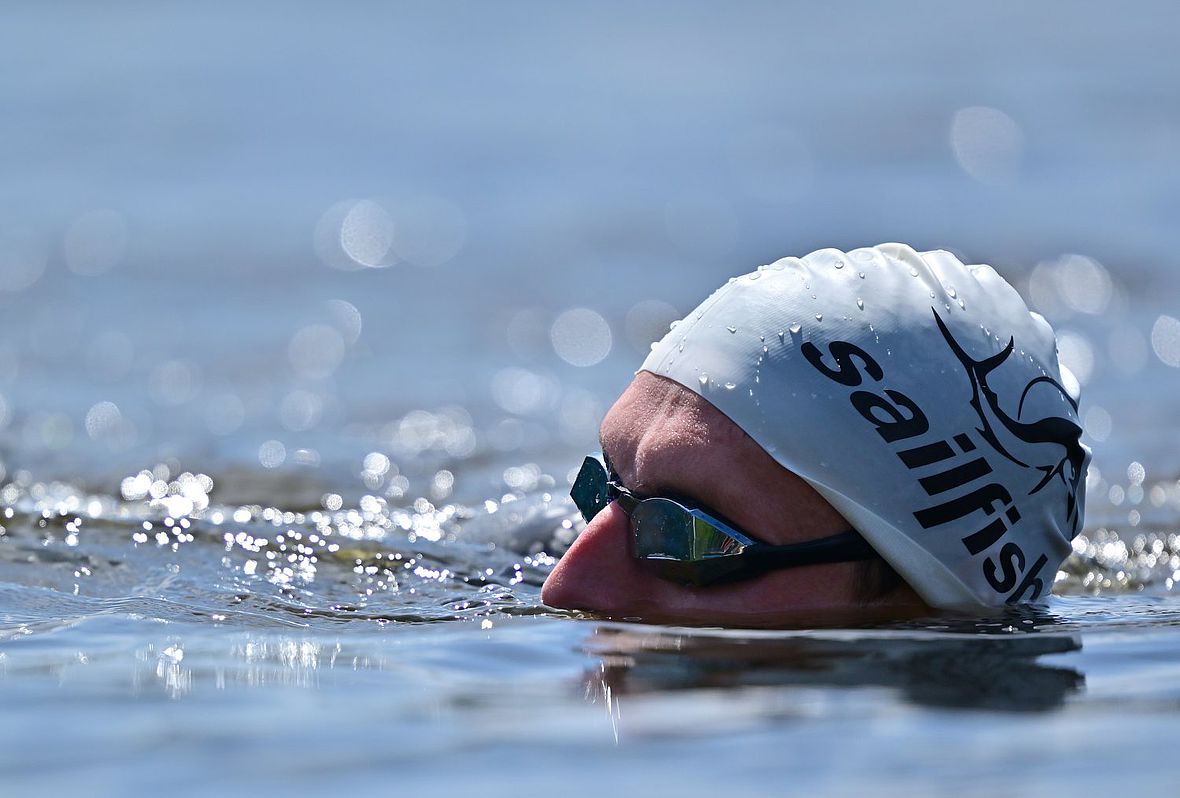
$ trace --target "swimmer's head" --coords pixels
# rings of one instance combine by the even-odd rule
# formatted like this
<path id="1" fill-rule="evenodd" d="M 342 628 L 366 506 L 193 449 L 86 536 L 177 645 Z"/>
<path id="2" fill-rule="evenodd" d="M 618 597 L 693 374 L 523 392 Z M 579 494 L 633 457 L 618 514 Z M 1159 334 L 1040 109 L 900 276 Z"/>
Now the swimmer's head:
<path id="1" fill-rule="evenodd" d="M 797 544 L 855 529 L 881 558 L 878 566 L 857 561 L 768 570 L 746 579 L 701 588 L 668 582 L 628 554 L 634 524 L 615 502 L 596 516 L 555 570 L 545 588 L 545 603 L 604 612 L 705 622 L 761 622 L 806 611 L 894 603 L 972 610 L 1045 599 L 1082 523 L 1088 449 L 1080 443 L 1076 381 L 1058 362 L 1053 331 L 990 266 L 966 266 L 946 251 L 919 253 L 901 244 L 887 244 L 846 253 L 831 249 L 780 261 L 725 284 L 656 344 L 635 380 L 603 422 L 603 446 L 621 485 L 637 496 L 685 495 L 765 544 Z"/>

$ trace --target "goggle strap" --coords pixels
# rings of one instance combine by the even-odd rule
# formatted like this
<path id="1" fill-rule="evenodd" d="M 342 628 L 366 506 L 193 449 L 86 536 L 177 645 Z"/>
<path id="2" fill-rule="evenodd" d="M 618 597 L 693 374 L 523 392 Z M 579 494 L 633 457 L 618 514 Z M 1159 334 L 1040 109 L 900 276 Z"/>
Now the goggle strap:
<path id="1" fill-rule="evenodd" d="M 642 501 L 622 487 L 613 482 L 609 484 L 611 490 L 610 492 L 612 500 L 616 501 L 629 517 Z"/>
<path id="2" fill-rule="evenodd" d="M 746 553 L 757 557 L 759 561 L 769 567 L 780 565 L 800 566 L 875 559 L 879 556 L 861 535 L 852 529 L 836 535 L 802 543 L 779 546 L 756 544 L 746 549 Z"/>

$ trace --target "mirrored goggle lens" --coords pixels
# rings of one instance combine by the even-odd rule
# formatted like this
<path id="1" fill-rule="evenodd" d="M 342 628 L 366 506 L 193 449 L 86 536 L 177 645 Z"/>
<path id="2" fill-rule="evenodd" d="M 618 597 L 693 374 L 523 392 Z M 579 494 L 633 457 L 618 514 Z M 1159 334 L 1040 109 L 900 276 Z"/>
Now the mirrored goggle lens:
<path id="1" fill-rule="evenodd" d="M 642 501 L 631 513 L 633 555 L 639 559 L 668 560 L 683 562 L 695 562 L 741 554 L 744 548 L 743 544 L 712 524 L 691 514 L 688 509 L 672 500 L 653 498 Z"/>
<path id="2" fill-rule="evenodd" d="M 610 503 L 609 476 L 603 464 L 593 457 L 586 457 L 572 486 L 570 495 L 585 520 L 589 522 L 604 508 Z"/>

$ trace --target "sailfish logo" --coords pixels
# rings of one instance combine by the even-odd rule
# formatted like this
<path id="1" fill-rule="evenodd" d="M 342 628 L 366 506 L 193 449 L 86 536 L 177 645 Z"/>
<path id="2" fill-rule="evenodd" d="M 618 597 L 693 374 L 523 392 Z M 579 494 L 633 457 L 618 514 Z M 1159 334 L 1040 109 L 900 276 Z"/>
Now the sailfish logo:
<path id="1" fill-rule="evenodd" d="M 1014 349 L 1013 337 L 1002 351 L 982 360 L 972 359 L 957 342 L 937 312 L 932 308 L 937 324 L 948 345 L 965 370 L 973 391 L 970 403 L 982 422 L 977 431 L 998 453 L 1016 465 L 1037 470 L 1043 475 L 1027 495 L 1035 495 L 1058 478 L 1066 489 L 1065 519 L 1073 534 L 1077 533 L 1080 520 L 1078 499 L 1086 453 L 1080 442 L 1081 427 L 1069 418 L 1050 416 L 1031 423 L 1020 420 L 1029 392 L 1038 384 L 1047 384 L 1058 391 L 1076 413 L 1077 403 L 1060 383 L 1047 376 L 1036 377 L 1023 389 L 1014 419 L 1001 407 L 998 396 L 988 382 L 989 375 L 1008 360 Z M 1020 456 L 1013 452 L 1018 448 Z"/>

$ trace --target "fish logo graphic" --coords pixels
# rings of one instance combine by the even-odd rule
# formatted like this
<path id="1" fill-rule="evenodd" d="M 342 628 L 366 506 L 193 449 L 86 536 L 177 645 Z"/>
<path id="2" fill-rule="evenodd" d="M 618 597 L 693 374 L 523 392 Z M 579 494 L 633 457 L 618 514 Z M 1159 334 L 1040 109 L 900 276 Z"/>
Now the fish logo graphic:
<path id="1" fill-rule="evenodd" d="M 970 404 L 979 417 L 981 425 L 977 431 L 997 453 L 1018 466 L 1037 470 L 1042 474 L 1027 495 L 1035 495 L 1055 480 L 1060 480 L 1066 491 L 1065 520 L 1073 535 L 1077 534 L 1080 521 L 1078 495 L 1084 475 L 1086 452 L 1080 441 L 1081 427 L 1068 417 L 1051 416 L 1028 423 L 1021 419 L 1029 392 L 1038 384 L 1046 384 L 1058 391 L 1076 413 L 1077 403 L 1060 383 L 1047 376 L 1036 377 L 1022 390 L 1015 417 L 1008 414 L 1001 405 L 997 392 L 988 384 L 989 376 L 1008 360 L 1014 349 L 1014 338 L 1010 338 L 1005 348 L 997 354 L 981 360 L 971 358 L 955 339 L 937 311 L 931 308 L 943 337 L 966 373 L 973 390 Z"/>

